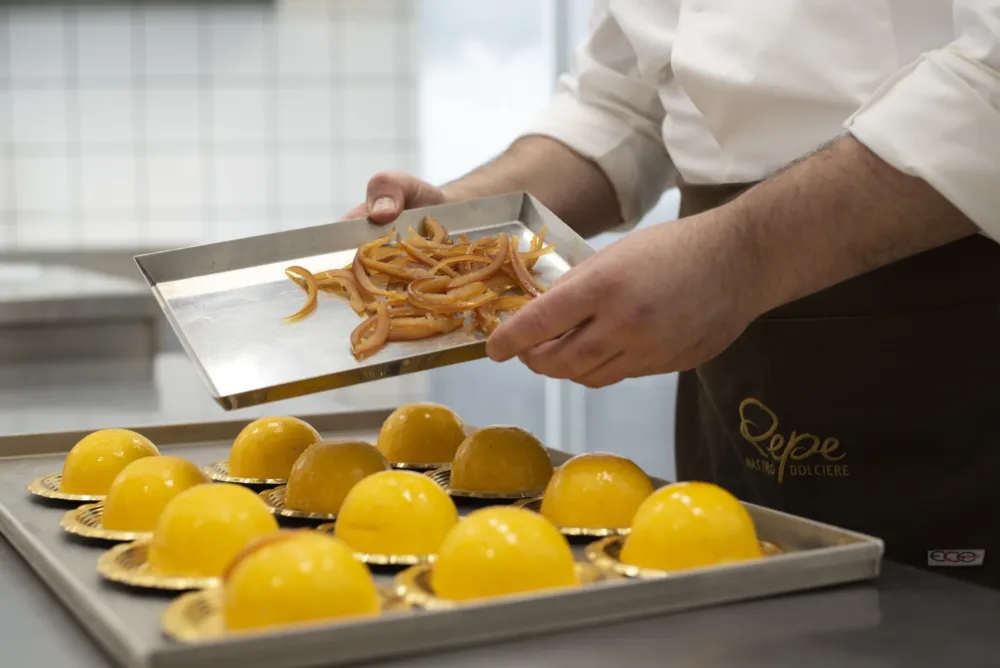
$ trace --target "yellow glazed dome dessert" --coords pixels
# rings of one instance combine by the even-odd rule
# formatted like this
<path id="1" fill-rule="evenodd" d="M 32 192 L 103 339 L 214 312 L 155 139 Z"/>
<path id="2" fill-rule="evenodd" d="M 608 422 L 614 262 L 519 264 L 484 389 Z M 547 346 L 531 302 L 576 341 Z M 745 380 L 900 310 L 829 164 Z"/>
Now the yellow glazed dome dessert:
<path id="1" fill-rule="evenodd" d="M 458 514 L 454 503 L 445 491 L 427 476 L 407 471 L 384 471 L 372 475 L 360 481 L 350 490 L 341 507 L 335 527 L 335 535 L 355 551 L 376 554 L 427 556 L 437 553 L 446 535 L 458 522 Z"/>
<path id="2" fill-rule="evenodd" d="M 162 511 L 169 501 L 186 489 L 211 482 L 194 463 L 181 458 L 170 456 L 154 456 L 135 460 L 124 468 L 111 485 L 104 503 L 102 522 L 104 529 L 120 531 L 149 532 L 153 530 Z"/>
<path id="3" fill-rule="evenodd" d="M 639 506 L 653 491 L 653 485 L 642 469 L 629 459 L 614 454 L 590 453 L 575 456 L 557 469 L 544 492 L 540 512 L 558 526 L 589 528 L 628 528 Z"/>
<path id="4" fill-rule="evenodd" d="M 442 464 L 451 462 L 459 446 L 466 437 L 464 425 L 458 416 L 447 407 L 431 403 L 412 403 L 396 409 L 383 424 L 376 444 L 390 462 L 421 464 Z"/>
<path id="5" fill-rule="evenodd" d="M 267 479 L 286 479 L 298 457 L 310 446 L 322 440 L 320 435 L 312 426 L 292 416 L 260 418 L 248 424 L 236 438 L 231 449 L 229 461 L 229 474 L 233 477 Z"/>
<path id="6" fill-rule="evenodd" d="M 80 440 L 67 455 L 61 476 L 60 491 L 69 494 L 94 495 L 105 495 L 116 477 L 126 465 L 140 458 L 159 455 L 155 445 L 145 437 L 133 431 L 122 429 L 108 429 L 92 433 Z"/>
<path id="7" fill-rule="evenodd" d="M 327 620 L 352 616 L 378 614 L 381 607 L 378 592 L 368 569 L 354 558 L 350 549 L 334 537 L 311 531 L 281 531 L 251 545 L 235 558 L 226 571 L 223 589 L 223 617 L 226 628 L 234 631 L 256 629 Z"/>
<path id="8" fill-rule="evenodd" d="M 702 566 L 735 562 L 761 557 L 762 553 L 751 517 L 741 503 L 728 492 L 712 484 L 697 482 L 683 482 L 666 486 L 656 491 L 641 504 L 634 517 L 630 533 L 625 540 L 620 556 L 623 563 L 646 568 L 673 571 Z"/>
<path id="9" fill-rule="evenodd" d="M 553 468 L 547 452 L 539 440 L 526 430 L 510 426 L 491 426 L 479 430 L 468 436 L 459 448 L 452 463 L 449 485 L 456 490 L 489 493 L 518 493 L 544 489 L 553 474 Z"/>
<path id="10" fill-rule="evenodd" d="M 255 493 L 244 487 L 233 484 L 208 484 L 193 487 L 181 493 L 168 503 L 161 514 L 154 531 L 148 553 L 148 564 L 154 573 L 167 576 L 204 577 L 220 577 L 228 563 L 245 547 L 255 539 L 278 531 L 278 525 L 265 504 Z"/>
<path id="11" fill-rule="evenodd" d="M 330 441 L 313 445 L 300 456 L 289 475 L 285 503 L 286 508 L 309 512 L 334 514 L 338 513 L 346 495 L 357 482 L 372 474 L 390 469 L 389 463 L 377 448 L 368 443 L 353 441 Z"/>
<path id="12" fill-rule="evenodd" d="M 473 512 L 455 526 L 445 538 L 431 573 L 431 583 L 435 594 L 443 598 L 457 601 L 483 598 L 572 586 L 579 583 L 573 555 L 566 539 L 551 522 L 535 512 L 513 507 L 490 507 Z"/>

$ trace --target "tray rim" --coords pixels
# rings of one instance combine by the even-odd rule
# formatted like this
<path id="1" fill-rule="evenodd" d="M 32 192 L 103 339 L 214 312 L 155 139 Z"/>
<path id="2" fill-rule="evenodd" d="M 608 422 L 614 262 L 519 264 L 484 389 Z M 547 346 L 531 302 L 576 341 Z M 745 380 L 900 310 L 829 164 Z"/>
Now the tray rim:
<path id="1" fill-rule="evenodd" d="M 190 275 L 170 274 L 163 266 L 166 257 L 179 253 L 196 253 L 200 250 L 246 245 L 254 241 L 302 236 L 341 225 L 355 225 L 369 242 L 385 232 L 385 227 L 375 225 L 366 218 L 354 218 L 289 230 L 136 255 L 133 260 L 160 309 L 213 399 L 225 410 L 263 404 L 313 393 L 327 391 L 362 383 L 481 359 L 486 356 L 486 345 L 484 337 L 448 348 L 424 352 L 412 356 L 356 366 L 352 368 L 253 389 L 221 392 L 196 354 L 192 345 L 159 287 L 163 283 L 185 280 L 197 276 L 208 276 L 253 267 L 253 263 L 239 262 Z M 570 236 L 579 263 L 596 252 L 593 246 L 535 197 L 523 189 L 501 194 L 411 209 L 403 213 L 409 217 L 420 217 L 458 209 L 475 209 L 495 202 L 518 212 L 514 221 L 531 228 L 525 218 L 537 218 L 538 228 L 544 223 L 551 233 Z M 281 261 L 295 259 L 288 256 Z"/>
<path id="2" fill-rule="evenodd" d="M 116 612 L 72 575 L 59 559 L 50 559 L 48 546 L 31 534 L 6 506 L 0 504 L 0 530 L 89 635 L 124 666 L 143 668 L 207 668 L 220 662 L 241 660 L 249 668 L 266 665 L 270 668 L 292 668 L 323 659 L 332 665 L 409 655 L 416 651 L 453 649 L 460 646 L 542 634 L 714 606 L 720 603 L 743 601 L 825 586 L 869 580 L 878 576 L 885 547 L 880 539 L 745 503 L 776 522 L 788 518 L 816 530 L 830 530 L 844 543 L 763 561 L 712 568 L 704 572 L 653 581 L 610 580 L 569 592 L 520 597 L 507 603 L 468 604 L 459 611 L 429 612 L 417 616 L 394 614 L 378 620 L 250 638 L 222 641 L 188 647 L 138 641 Z M 174 438 L 161 438 L 162 444 L 183 447 L 225 440 L 242 428 L 242 421 L 165 425 L 163 429 L 175 429 Z M 350 411 L 321 414 L 319 431 L 372 429 L 392 411 L 388 410 Z M 276 658 L 274 654 L 275 643 L 299 647 L 297 655 Z M 16 454 L 5 458 L 2 452 L 12 450 L 11 442 L 25 438 L 0 436 L 0 459 L 23 458 Z M 779 561 L 790 566 L 780 577 L 766 566 Z M 40 434 L 26 441 L 52 445 L 51 434 Z M 378 639 L 392 634 L 398 641 L 393 647 L 379 646 Z M 572 454 L 549 449 L 556 463 Z M 338 656 L 331 660 L 329 646 L 338 642 Z M 682 599 L 694 590 L 703 591 L 694 601 Z M 464 625 L 464 633 L 454 633 L 455 623 Z M 55 435 L 65 445 L 65 433 Z M 206 438 L 206 432 L 215 432 L 214 438 Z M 35 456 L 53 455 L 52 450 Z"/>

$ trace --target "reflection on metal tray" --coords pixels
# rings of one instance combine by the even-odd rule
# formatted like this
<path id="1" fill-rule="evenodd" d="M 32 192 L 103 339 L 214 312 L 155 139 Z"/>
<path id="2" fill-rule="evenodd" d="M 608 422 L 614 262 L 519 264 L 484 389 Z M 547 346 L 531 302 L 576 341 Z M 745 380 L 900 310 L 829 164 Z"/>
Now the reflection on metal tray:
<path id="1" fill-rule="evenodd" d="M 359 363 L 352 354 L 348 337 L 360 321 L 346 301 L 320 292 L 318 308 L 308 317 L 292 324 L 282 319 L 302 307 L 303 291 L 285 276 L 284 269 L 295 264 L 315 272 L 349 265 L 358 246 L 387 233 L 387 229 L 360 219 L 139 256 L 135 260 L 183 345 L 217 401 L 227 410 L 477 359 L 485 355 L 484 337 L 478 332 L 466 333 L 463 328 L 433 339 L 392 343 Z M 586 241 L 528 194 L 518 193 L 404 212 L 395 225 L 395 229 L 419 228 L 422 217 L 433 214 L 452 235 L 466 234 L 473 239 L 502 232 L 530 240 L 546 225 L 546 242 L 556 245 L 554 252 L 539 259 L 535 267 L 543 284 L 548 284 L 595 252 Z"/>
<path id="2" fill-rule="evenodd" d="M 883 547 L 878 540 L 770 510 L 748 506 L 761 538 L 782 546 L 788 554 L 736 565 L 703 569 L 656 580 L 611 580 L 568 590 L 462 605 L 456 610 L 399 612 L 370 621 L 336 623 L 311 628 L 277 630 L 273 633 L 188 645 L 171 641 L 162 631 L 161 618 L 173 596 L 107 584 L 96 572 L 97 562 L 108 545 L 71 539 L 59 525 L 67 509 L 38 499 L 24 489 L 25 482 L 60 467 L 65 454 L 84 433 L 0 437 L 0 530 L 79 621 L 119 664 L 130 668 L 206 668 L 231 664 L 249 668 L 294 668 L 313 665 L 335 666 L 453 647 L 618 622 L 670 612 L 873 578 L 879 573 Z M 243 420 L 209 424 L 175 425 L 140 429 L 166 453 L 184 457 L 202 466 L 226 456 L 234 438 L 245 425 Z M 389 411 L 300 416 L 327 437 L 373 441 Z M 872 609 L 863 604 L 856 614 L 838 621 L 846 629 L 869 627 L 878 616 L 877 600 Z M 392 586 L 393 573 L 373 572 L 379 586 Z M 568 459 L 569 454 L 550 451 L 556 466 Z M 456 499 L 461 514 L 476 508 Z M 584 559 L 584 547 L 574 546 L 576 558 Z"/>

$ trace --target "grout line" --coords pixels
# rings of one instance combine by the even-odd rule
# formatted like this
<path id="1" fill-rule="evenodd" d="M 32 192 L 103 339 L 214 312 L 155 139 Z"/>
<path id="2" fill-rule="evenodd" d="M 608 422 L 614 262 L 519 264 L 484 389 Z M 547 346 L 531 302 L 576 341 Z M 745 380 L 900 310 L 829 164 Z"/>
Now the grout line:
<path id="1" fill-rule="evenodd" d="M 16 232 L 17 220 L 17 182 L 15 176 L 15 149 L 13 125 L 13 96 L 8 89 L 6 115 L 7 127 L 3 129 L 5 136 L 2 159 L 6 162 L 6 168 L 0 176 L 5 177 L 8 200 L 0 209 L 0 247 L 16 249 L 17 245 L 17 236 Z M 0 5 L 0 33 L 4 38 L 3 43 L 8 48 L 4 60 L 9 71 L 12 53 L 10 33 L 10 10 L 9 6 Z M 4 78 L 9 76 L 9 72 L 3 72 Z"/>
<path id="2" fill-rule="evenodd" d="M 70 247 L 78 248 L 84 244 L 82 204 L 82 192 L 83 168 L 81 150 L 80 87 L 80 76 L 79 69 L 80 51 L 79 8 L 68 6 L 63 9 L 64 54 L 64 64 L 66 75 L 65 99 L 66 125 L 66 140 L 64 153 L 67 161 L 67 188 L 69 196 L 67 219 L 71 226 L 71 238 Z"/>
<path id="3" fill-rule="evenodd" d="M 346 105 L 341 103 L 344 98 L 343 89 L 337 84 L 341 74 L 340 69 L 346 65 L 346 59 L 345 14 L 342 3 L 329 3 L 328 8 L 328 20 L 331 49 L 330 56 L 332 63 L 330 72 L 329 89 L 331 115 L 336 109 L 339 122 L 336 127 L 331 128 L 329 148 L 334 177 L 341 179 L 341 183 L 349 182 L 347 175 L 349 167 L 345 148 L 347 139 L 346 128 Z M 358 202 L 364 201 L 367 193 L 346 193 L 347 197 Z M 331 220 L 340 219 L 349 209 L 332 211 L 328 214 Z M 330 184 L 331 191 L 340 184 Z"/>
<path id="4" fill-rule="evenodd" d="M 147 124 L 146 111 L 147 93 L 145 39 L 145 11 L 133 11 L 131 18 L 132 63 L 131 84 L 132 97 L 131 122 L 133 135 L 131 144 L 135 175 L 135 233 L 138 243 L 145 243 L 152 237 L 150 219 L 151 212 L 149 178 L 150 168 L 147 147 Z"/>
<path id="5" fill-rule="evenodd" d="M 212 138 L 214 134 L 212 94 L 213 88 L 213 76 L 212 69 L 207 63 L 212 47 L 211 33 L 209 23 L 208 8 L 201 6 L 197 12 L 197 40 L 198 56 L 197 60 L 199 103 L 198 155 L 201 174 L 201 235 L 203 240 L 216 240 L 218 224 L 216 219 L 217 187 L 215 176 L 215 163 Z"/>
<path id="6" fill-rule="evenodd" d="M 264 26 L 270 26 L 268 33 L 269 39 L 265 39 L 265 70 L 263 78 L 264 102 L 264 146 L 266 190 L 264 207 L 267 212 L 266 227 L 268 231 L 279 231 L 282 227 L 281 222 L 279 144 L 278 96 L 280 92 L 280 78 L 277 66 L 278 52 L 278 37 L 274 28 L 277 17 L 277 12 L 271 14 L 271 21 Z"/>
<path id="7" fill-rule="evenodd" d="M 271 76 L 249 76 L 229 75 L 222 77 L 213 77 L 213 88 L 219 90 L 239 90 L 274 85 L 286 90 L 314 90 L 317 85 L 335 84 L 357 89 L 377 89 L 405 85 L 413 78 L 409 75 L 356 75 L 352 74 L 312 75 L 297 77 L 282 76 L 276 72 Z M 0 87 L 10 90 L 62 90 L 67 84 L 66 77 L 32 77 L 28 78 L 0 76 Z M 186 90 L 199 83 L 198 78 L 182 75 L 159 75 L 143 78 L 144 84 L 152 88 L 168 90 Z M 131 90 L 135 84 L 135 76 L 128 79 L 110 76 L 106 77 L 88 77 L 85 89 L 113 90 Z"/>
<path id="8" fill-rule="evenodd" d="M 387 138 L 381 139 L 345 140 L 334 138 L 324 145 L 313 140 L 257 141 L 219 141 L 211 143 L 211 149 L 215 154 L 257 155 L 266 150 L 282 150 L 307 155 L 326 155 L 331 148 L 338 151 L 386 151 L 403 145 L 407 151 L 416 150 L 416 143 L 411 136 L 393 139 Z M 132 154 L 136 142 L 118 142 L 80 143 L 81 154 L 90 157 L 119 157 Z M 201 145 L 196 141 L 180 142 L 144 143 L 147 154 L 163 157 L 187 156 Z M 65 145 L 56 143 L 16 143 L 22 155 L 36 157 L 64 155 Z"/>

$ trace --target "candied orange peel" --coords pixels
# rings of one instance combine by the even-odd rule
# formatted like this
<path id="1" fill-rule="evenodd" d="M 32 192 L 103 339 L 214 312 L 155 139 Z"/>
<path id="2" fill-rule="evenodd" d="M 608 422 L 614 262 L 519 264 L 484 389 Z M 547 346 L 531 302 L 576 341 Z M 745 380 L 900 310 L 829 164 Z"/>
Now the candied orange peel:
<path id="1" fill-rule="evenodd" d="M 554 245 L 545 246 L 545 226 L 532 240 L 526 252 L 518 249 L 519 238 L 501 233 L 472 240 L 463 235 L 453 242 L 442 224 L 430 215 L 422 220 L 422 234 L 408 226 L 405 238 L 393 229 L 386 235 L 360 246 L 349 266 L 313 273 L 298 265 L 286 269 L 286 275 L 307 292 L 307 301 L 300 310 L 285 320 L 299 321 L 317 310 L 319 291 L 343 298 L 363 321 L 352 332 L 350 342 L 354 356 L 361 360 L 381 350 L 387 343 L 419 340 L 449 334 L 466 325 L 467 334 L 478 330 L 488 336 L 499 324 L 498 313 L 515 311 L 545 291 L 534 270 L 536 260 L 554 250 Z"/>

